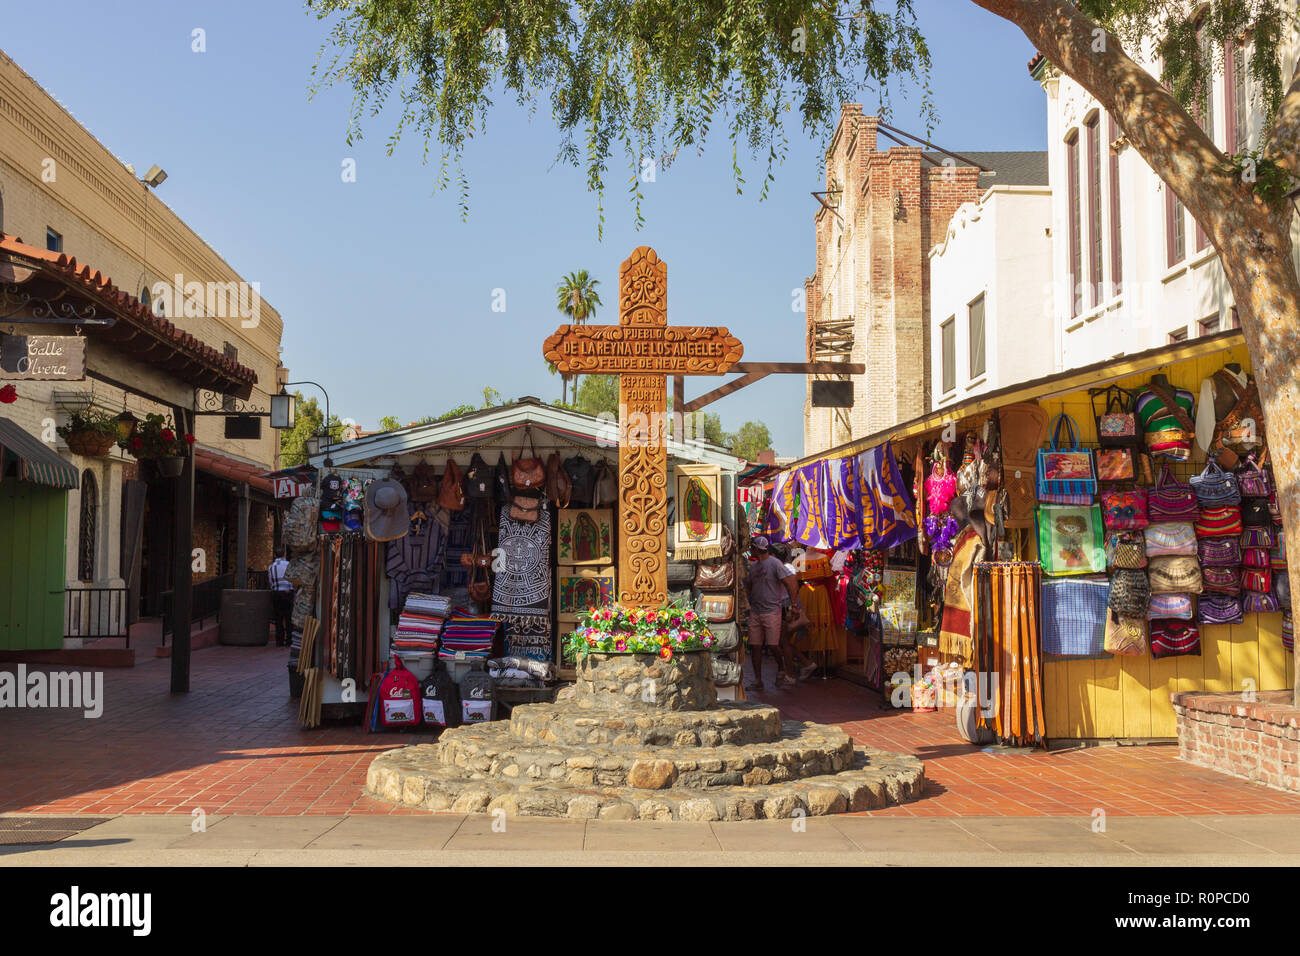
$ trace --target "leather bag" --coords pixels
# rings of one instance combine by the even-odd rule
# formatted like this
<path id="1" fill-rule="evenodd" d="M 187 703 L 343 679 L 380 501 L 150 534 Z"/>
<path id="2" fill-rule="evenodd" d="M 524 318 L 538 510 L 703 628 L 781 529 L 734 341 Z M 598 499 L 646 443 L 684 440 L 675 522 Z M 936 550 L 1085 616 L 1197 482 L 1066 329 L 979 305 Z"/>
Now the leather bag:
<path id="1" fill-rule="evenodd" d="M 537 521 L 540 516 L 540 510 L 544 500 L 540 495 L 534 496 L 520 494 L 514 497 L 509 506 L 509 517 L 515 520 L 530 523 Z"/>
<path id="2" fill-rule="evenodd" d="M 547 460 L 545 468 L 546 474 L 546 489 L 547 497 L 554 501 L 559 508 L 566 508 L 570 505 L 572 494 L 572 484 L 562 462 L 558 452 L 553 452 Z"/>
<path id="3" fill-rule="evenodd" d="M 474 501 L 491 501 L 495 493 L 496 481 L 496 470 L 494 466 L 488 465 L 478 452 L 474 452 L 470 464 L 464 478 L 464 486 L 467 499 Z"/>
<path id="4" fill-rule="evenodd" d="M 515 458 L 510 469 L 510 482 L 513 489 L 542 492 L 545 486 L 545 469 L 542 459 L 538 456 L 532 438 L 530 429 L 525 425 L 525 431 L 531 451 L 531 457 L 523 457 L 521 448 L 521 455 Z"/>
<path id="5" fill-rule="evenodd" d="M 700 613 L 707 622 L 713 623 L 730 621 L 734 617 L 735 603 L 735 594 L 730 592 L 706 592 L 701 594 L 699 601 Z"/>
<path id="6" fill-rule="evenodd" d="M 697 566 L 694 582 L 694 587 L 703 590 L 723 590 L 733 588 L 735 581 L 735 562 L 733 558 L 725 558 L 717 561 L 700 561 Z"/>
<path id="7" fill-rule="evenodd" d="M 465 507 L 466 497 L 463 479 L 458 465 L 453 458 L 449 458 L 440 484 L 437 499 L 437 505 L 450 511 L 459 511 Z"/>

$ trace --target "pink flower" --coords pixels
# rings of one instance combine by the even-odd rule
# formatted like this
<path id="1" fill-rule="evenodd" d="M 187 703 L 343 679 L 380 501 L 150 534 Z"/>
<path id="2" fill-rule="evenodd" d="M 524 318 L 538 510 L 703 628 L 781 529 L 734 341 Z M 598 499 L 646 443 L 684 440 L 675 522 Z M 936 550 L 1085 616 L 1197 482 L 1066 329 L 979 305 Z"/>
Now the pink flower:
<path id="1" fill-rule="evenodd" d="M 626 651 L 626 641 L 620 638 L 615 643 L 615 649 L 621 652 Z"/>
<path id="2" fill-rule="evenodd" d="M 688 610 L 685 615 L 685 618 L 688 622 L 696 620 L 696 615 L 694 611 Z"/>

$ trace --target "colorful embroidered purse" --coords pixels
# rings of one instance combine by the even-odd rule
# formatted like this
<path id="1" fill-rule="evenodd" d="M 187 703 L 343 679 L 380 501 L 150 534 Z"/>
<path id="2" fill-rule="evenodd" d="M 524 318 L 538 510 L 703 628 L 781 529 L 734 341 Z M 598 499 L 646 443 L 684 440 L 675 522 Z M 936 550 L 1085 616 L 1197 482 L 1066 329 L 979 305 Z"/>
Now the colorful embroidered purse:
<path id="1" fill-rule="evenodd" d="M 1195 623 L 1172 620 L 1151 621 L 1150 642 L 1152 657 L 1159 658 L 1170 656 L 1184 656 L 1188 655 L 1199 656 L 1200 652 L 1199 629 Z"/>
<path id="2" fill-rule="evenodd" d="M 1194 520 L 1199 517 L 1200 509 L 1195 495 L 1190 487 L 1177 481 L 1166 464 L 1162 469 L 1155 488 L 1148 493 L 1148 517 L 1151 522 L 1179 521 Z"/>
<path id="3" fill-rule="evenodd" d="M 1149 561 L 1147 572 L 1152 594 L 1175 593 L 1200 593 L 1203 589 L 1203 581 L 1201 568 L 1195 557 L 1183 556 L 1155 557 Z"/>
<path id="4" fill-rule="evenodd" d="M 1113 530 L 1128 530 L 1145 528 L 1148 524 L 1148 516 L 1147 495 L 1145 491 L 1139 490 L 1108 491 L 1101 494 L 1101 504 L 1106 528 Z"/>
<path id="5" fill-rule="evenodd" d="M 1096 452 L 1097 472 L 1099 481 L 1126 481 L 1133 480 L 1135 476 L 1133 453 L 1131 448 L 1101 448 Z"/>
<path id="6" fill-rule="evenodd" d="M 1179 555 L 1195 555 L 1197 551 L 1197 538 L 1192 524 L 1185 522 L 1164 522 L 1150 525 L 1144 532 L 1146 552 L 1148 557 Z"/>
<path id="7" fill-rule="evenodd" d="M 1204 596 L 1199 601 L 1197 618 L 1200 623 L 1208 625 L 1219 625 L 1238 624 L 1243 622 L 1243 612 L 1241 598 L 1234 596 L 1213 594 Z"/>
<path id="8" fill-rule="evenodd" d="M 1202 567 L 1203 592 L 1208 592 L 1224 594 L 1238 594 L 1241 589 L 1241 569 L 1237 567 Z"/>
<path id="9" fill-rule="evenodd" d="M 1210 508 L 1202 511 L 1199 519 L 1195 523 L 1195 534 L 1199 537 L 1240 536 L 1242 532 L 1241 510 L 1236 504 L 1222 507 Z"/>
<path id="10" fill-rule="evenodd" d="M 1247 613 L 1264 614 L 1277 613 L 1280 609 L 1276 596 L 1267 592 L 1247 591 L 1243 596 L 1243 611 Z"/>
<path id="11" fill-rule="evenodd" d="M 1272 482 L 1268 473 L 1258 467 L 1252 456 L 1246 462 L 1237 475 L 1239 489 L 1242 497 L 1254 497 L 1267 498 L 1273 494 Z"/>
<path id="12" fill-rule="evenodd" d="M 1105 547 L 1108 566 L 1119 569 L 1142 569 L 1148 565 L 1143 532 L 1139 531 L 1115 531 L 1107 534 Z"/>
<path id="13" fill-rule="evenodd" d="M 1149 604 L 1147 614 L 1148 619 L 1178 619 L 1189 620 L 1193 617 L 1194 609 L 1194 603 L 1191 595 L 1178 593 L 1152 594 Z"/>
<path id="14" fill-rule="evenodd" d="M 1146 654 L 1148 627 L 1146 619 L 1142 617 L 1119 615 L 1113 612 L 1108 614 L 1103 647 L 1106 652 L 1116 655 L 1131 656 L 1141 656 Z"/>
<path id="15" fill-rule="evenodd" d="M 1280 533 L 1276 532 L 1272 526 L 1253 526 L 1243 528 L 1240 540 L 1242 547 L 1253 548 L 1270 548 L 1277 544 L 1281 545 L 1281 538 Z"/>
<path id="16" fill-rule="evenodd" d="M 1038 450 L 1036 466 L 1036 497 L 1041 502 L 1061 504 L 1090 504 L 1097 490 L 1095 464 L 1092 453 L 1079 445 L 1074 420 L 1063 413 L 1054 417 L 1051 428 L 1050 448 Z M 1061 428 L 1066 429 L 1070 445 L 1061 445 Z"/>
<path id="17" fill-rule="evenodd" d="M 1242 567 L 1259 569 L 1266 568 L 1271 569 L 1271 564 L 1269 552 L 1267 548 L 1261 548 L 1249 547 L 1242 550 Z"/>
<path id="18" fill-rule="evenodd" d="M 1121 616 L 1144 617 L 1151 598 L 1150 588 L 1146 573 L 1142 571 L 1120 569 L 1111 576 L 1107 603 L 1108 609 Z"/>
<path id="19" fill-rule="evenodd" d="M 1198 544 L 1200 560 L 1203 568 L 1216 567 L 1235 567 L 1241 565 L 1241 548 L 1238 540 L 1234 538 L 1219 537 L 1199 539 Z"/>
<path id="20" fill-rule="evenodd" d="M 1200 474 L 1192 477 L 1189 482 L 1198 501 L 1202 508 L 1213 508 L 1241 503 L 1241 495 L 1235 475 L 1222 469 L 1215 461 L 1211 460 Z"/>
<path id="21" fill-rule="evenodd" d="M 1266 593 L 1272 591 L 1272 568 L 1258 569 L 1251 569 L 1243 569 L 1242 578 L 1242 586 L 1244 590 L 1260 593 Z"/>

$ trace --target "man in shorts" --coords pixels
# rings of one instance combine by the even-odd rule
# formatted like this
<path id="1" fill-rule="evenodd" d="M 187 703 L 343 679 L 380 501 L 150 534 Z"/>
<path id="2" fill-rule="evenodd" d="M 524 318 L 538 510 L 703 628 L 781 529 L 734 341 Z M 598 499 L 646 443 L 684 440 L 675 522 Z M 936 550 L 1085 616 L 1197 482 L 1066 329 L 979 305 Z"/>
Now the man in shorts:
<path id="1" fill-rule="evenodd" d="M 780 687 L 795 683 L 794 679 L 786 673 L 781 649 L 782 613 L 783 598 L 787 597 L 794 609 L 800 609 L 797 578 L 780 559 L 771 554 L 769 538 L 757 534 L 751 540 L 751 554 L 755 560 L 748 566 L 747 585 L 749 596 L 748 639 L 754 671 L 754 682 L 746 687 L 751 690 L 763 690 L 762 657 L 765 646 L 777 660 L 778 670 L 776 686 Z"/>

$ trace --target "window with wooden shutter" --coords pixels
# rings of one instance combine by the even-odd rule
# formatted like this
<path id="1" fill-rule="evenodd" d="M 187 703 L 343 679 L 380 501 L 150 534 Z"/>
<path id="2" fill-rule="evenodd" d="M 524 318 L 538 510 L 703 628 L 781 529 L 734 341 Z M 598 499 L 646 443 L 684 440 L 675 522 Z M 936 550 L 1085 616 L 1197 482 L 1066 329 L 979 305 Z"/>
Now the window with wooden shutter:
<path id="1" fill-rule="evenodd" d="M 982 294 L 968 305 L 969 331 L 969 372 L 971 380 L 986 374 L 986 341 L 985 296 Z"/>
<path id="2" fill-rule="evenodd" d="M 1081 256 L 1080 196 L 1079 173 L 1079 148 L 1077 131 L 1071 133 L 1066 142 L 1067 176 L 1067 192 L 1069 247 L 1068 275 L 1070 294 L 1070 318 L 1078 317 L 1081 310 L 1080 286 L 1082 281 Z"/>
<path id="3" fill-rule="evenodd" d="M 1119 162 L 1118 151 L 1112 147 L 1109 151 L 1109 175 L 1110 257 L 1111 274 L 1110 278 L 1112 294 L 1118 296 L 1121 290 L 1122 282 L 1121 217 Z M 1108 141 L 1113 145 L 1119 138 L 1119 132 L 1114 117 L 1108 117 Z"/>
<path id="4" fill-rule="evenodd" d="M 955 389 L 955 315 L 941 325 L 942 361 L 942 389 L 945 394 Z"/>
<path id="5" fill-rule="evenodd" d="M 1089 256 L 1089 304 L 1094 307 L 1100 305 L 1102 298 L 1102 248 L 1101 145 L 1100 137 L 1099 114 L 1094 114 L 1086 123 L 1086 145 L 1088 156 L 1088 188 Z"/>

